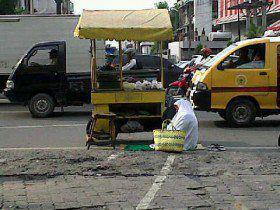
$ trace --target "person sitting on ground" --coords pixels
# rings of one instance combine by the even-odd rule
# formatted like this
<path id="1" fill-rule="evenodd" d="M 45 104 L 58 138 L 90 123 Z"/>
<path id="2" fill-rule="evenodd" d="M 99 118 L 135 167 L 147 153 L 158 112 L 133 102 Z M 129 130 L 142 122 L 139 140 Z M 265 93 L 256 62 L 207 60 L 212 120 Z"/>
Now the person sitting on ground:
<path id="1" fill-rule="evenodd" d="M 198 141 L 198 122 L 190 102 L 187 100 L 181 99 L 174 103 L 177 112 L 175 116 L 173 118 L 170 124 L 168 125 L 167 130 L 172 130 L 174 125 L 176 130 L 185 131 L 186 131 L 186 137 L 184 146 L 184 150 L 192 150 L 196 149 Z"/>
<path id="2" fill-rule="evenodd" d="M 135 50 L 131 48 L 130 48 L 126 50 L 125 53 L 127 55 L 127 59 L 128 63 L 122 67 L 122 70 L 125 71 L 131 70 L 133 68 L 137 66 L 137 62 L 135 58 L 135 54 L 136 54 Z"/>

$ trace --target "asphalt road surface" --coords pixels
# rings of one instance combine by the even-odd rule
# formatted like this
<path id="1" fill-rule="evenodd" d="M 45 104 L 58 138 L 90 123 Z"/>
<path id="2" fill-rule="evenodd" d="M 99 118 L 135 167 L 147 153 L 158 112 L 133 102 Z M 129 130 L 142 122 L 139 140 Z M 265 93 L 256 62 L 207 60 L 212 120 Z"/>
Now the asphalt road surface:
<path id="1" fill-rule="evenodd" d="M 61 147 L 83 147 L 85 143 L 85 127 L 90 115 L 91 106 L 66 108 L 63 114 L 58 109 L 53 117 L 45 119 L 37 119 L 31 118 L 27 108 L 21 106 L 6 104 L 0 104 L 0 148 L 33 148 L 50 147 L 54 148 Z M 220 118 L 216 113 L 196 112 L 200 125 L 199 138 L 201 143 L 208 145 L 212 143 L 218 143 L 228 147 L 275 147 L 278 143 L 278 137 L 280 133 L 280 116 L 272 116 L 262 119 L 258 119 L 253 127 L 243 128 L 232 128 L 228 127 L 226 122 Z M 118 138 L 125 139 L 136 139 L 147 140 L 152 139 L 152 132 L 139 135 L 125 135 L 121 134 Z"/>

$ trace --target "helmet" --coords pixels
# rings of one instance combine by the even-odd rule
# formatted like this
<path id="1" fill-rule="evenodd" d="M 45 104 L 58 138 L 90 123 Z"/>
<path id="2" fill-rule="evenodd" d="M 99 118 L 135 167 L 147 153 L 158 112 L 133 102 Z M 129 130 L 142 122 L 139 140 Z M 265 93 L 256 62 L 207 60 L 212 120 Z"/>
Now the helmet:
<path id="1" fill-rule="evenodd" d="M 135 49 L 131 48 L 129 48 L 125 50 L 124 54 L 125 54 L 129 55 L 134 56 L 136 53 Z"/>
<path id="2" fill-rule="evenodd" d="M 201 51 L 204 56 L 207 57 L 212 54 L 212 50 L 209 48 L 203 48 Z"/>

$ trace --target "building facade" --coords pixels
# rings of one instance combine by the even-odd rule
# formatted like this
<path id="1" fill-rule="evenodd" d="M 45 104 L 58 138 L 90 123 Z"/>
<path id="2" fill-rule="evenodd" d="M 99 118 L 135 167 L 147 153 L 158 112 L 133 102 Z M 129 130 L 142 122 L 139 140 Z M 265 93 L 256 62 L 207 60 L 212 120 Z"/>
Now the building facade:
<path id="1" fill-rule="evenodd" d="M 178 40 L 182 40 L 186 37 L 193 41 L 200 41 L 201 37 L 205 36 L 205 42 L 208 38 L 210 33 L 217 30 L 213 25 L 213 20 L 218 17 L 218 0 L 178 0 L 177 2 L 180 6 L 178 11 L 180 19 L 179 24 L 179 28 L 177 32 L 178 36 Z"/>
<path id="2" fill-rule="evenodd" d="M 219 0 L 218 14 L 218 18 L 214 21 L 214 25 L 219 26 L 221 26 L 222 30 L 225 31 L 231 31 L 234 37 L 238 37 L 238 9 L 229 9 L 237 5 L 248 3 L 249 4 L 256 3 L 252 1 L 254 0 Z M 269 4 L 266 8 L 266 24 L 264 25 L 268 26 L 280 19 L 280 0 L 267 0 L 266 3 Z M 247 13 L 246 9 L 239 9 L 239 19 L 241 36 L 245 36 L 247 31 L 246 30 L 246 19 Z M 262 14 L 261 7 L 254 9 L 251 12 L 250 19 L 254 19 L 254 12 L 256 12 L 256 19 L 251 21 L 257 24 L 255 25 L 262 26 Z M 256 1 L 257 4 L 263 1 Z"/>
<path id="3" fill-rule="evenodd" d="M 73 14 L 74 12 L 74 7 L 73 3 L 69 0 L 20 0 L 19 3 L 18 8 L 22 8 L 23 9 L 25 14 L 58 14 L 56 13 L 63 14 Z"/>

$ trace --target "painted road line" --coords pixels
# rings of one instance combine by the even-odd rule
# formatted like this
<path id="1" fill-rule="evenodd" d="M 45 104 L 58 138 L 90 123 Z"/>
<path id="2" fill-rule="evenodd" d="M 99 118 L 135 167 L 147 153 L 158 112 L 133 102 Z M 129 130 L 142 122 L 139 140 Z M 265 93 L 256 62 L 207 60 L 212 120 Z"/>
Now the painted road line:
<path id="1" fill-rule="evenodd" d="M 0 151 L 19 150 L 77 150 L 84 149 L 87 147 L 27 147 L 29 148 L 24 147 L 22 148 L 0 148 Z M 227 150 L 280 150 L 280 147 L 226 147 Z M 90 149 L 97 150 L 97 149 L 104 150 L 113 150 L 113 147 L 92 146 Z M 116 159 L 119 155 L 113 154 L 107 158 L 110 160 Z M 206 148 L 205 151 L 208 151 Z"/>
<path id="2" fill-rule="evenodd" d="M 280 147 L 274 146 L 276 147 L 265 147 L 261 146 L 259 147 L 253 146 L 255 147 L 225 147 L 226 149 L 233 150 L 272 150 L 276 149 L 279 150 L 280 148 Z"/>
<path id="3" fill-rule="evenodd" d="M 38 125 L 22 126 L 0 126 L 0 129 L 21 129 L 36 128 L 40 128 L 55 127 L 77 127 L 86 126 L 86 124 L 68 124 L 62 125 L 64 124 L 58 125 L 60 124 L 56 124 L 54 125 Z"/>
<path id="4" fill-rule="evenodd" d="M 160 190 L 163 183 L 167 177 L 168 175 L 172 170 L 172 166 L 175 160 L 175 156 L 173 155 L 169 155 L 160 173 L 155 180 L 152 186 L 144 197 L 137 206 L 136 209 L 148 209 L 148 208 L 150 204 L 153 200 L 157 192 Z"/>
<path id="5" fill-rule="evenodd" d="M 0 114 L 3 114 L 16 113 L 14 114 L 19 113 L 29 113 L 29 111 L 16 111 L 11 110 L 7 111 L 0 111 Z"/>
<path id="6" fill-rule="evenodd" d="M 118 154 L 114 154 L 110 155 L 107 159 L 108 163 L 109 162 L 115 159 L 120 155 Z"/>
<path id="7" fill-rule="evenodd" d="M 27 148 L 0 148 L 0 151 L 16 151 L 33 150 L 87 150 L 87 148 L 85 147 L 31 147 Z M 97 147 L 91 147 L 90 150 L 113 150 L 113 147 L 104 147 L 101 146 Z"/>

